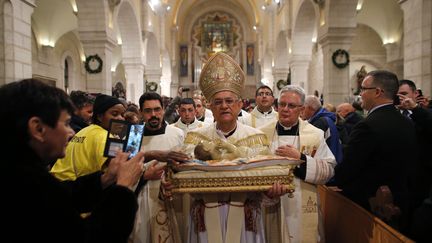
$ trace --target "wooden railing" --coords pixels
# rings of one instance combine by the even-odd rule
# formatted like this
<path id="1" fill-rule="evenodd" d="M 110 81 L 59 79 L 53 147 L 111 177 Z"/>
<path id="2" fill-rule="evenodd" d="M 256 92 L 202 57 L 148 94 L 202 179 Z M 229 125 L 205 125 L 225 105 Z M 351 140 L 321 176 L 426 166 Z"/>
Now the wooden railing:
<path id="1" fill-rule="evenodd" d="M 321 202 L 321 208 L 324 218 L 325 237 L 327 243 L 334 243 L 357 242 L 362 243 L 366 242 L 383 243 L 414 242 L 394 229 L 372 214 L 355 203 L 345 197 L 339 193 L 332 190 L 325 186 L 319 186 L 318 190 Z"/>

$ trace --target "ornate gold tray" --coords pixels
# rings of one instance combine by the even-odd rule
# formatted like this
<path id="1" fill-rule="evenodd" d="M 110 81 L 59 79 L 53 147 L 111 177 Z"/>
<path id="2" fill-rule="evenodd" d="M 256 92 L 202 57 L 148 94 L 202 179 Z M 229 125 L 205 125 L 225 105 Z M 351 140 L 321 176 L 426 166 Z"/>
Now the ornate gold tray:
<path id="1" fill-rule="evenodd" d="M 199 165 L 195 164 L 189 165 L 182 165 L 174 167 L 172 171 L 168 173 L 168 180 L 170 180 L 174 187 L 172 190 L 173 193 L 209 193 L 232 192 L 267 191 L 274 183 L 278 181 L 283 184 L 288 186 L 290 193 L 294 192 L 294 186 L 292 183 L 294 177 L 292 169 L 303 161 L 283 157 L 269 156 L 252 159 L 238 164 L 235 163 L 226 165 L 219 165 L 215 162 L 210 165 Z"/>

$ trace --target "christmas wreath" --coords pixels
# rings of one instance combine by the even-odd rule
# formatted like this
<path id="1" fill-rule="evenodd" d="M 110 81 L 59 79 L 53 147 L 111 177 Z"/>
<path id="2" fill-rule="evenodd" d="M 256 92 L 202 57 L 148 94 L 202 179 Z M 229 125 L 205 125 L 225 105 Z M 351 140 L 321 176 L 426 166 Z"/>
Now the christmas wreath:
<path id="1" fill-rule="evenodd" d="M 347 51 L 342 49 L 339 49 L 335 51 L 332 56 L 332 61 L 335 66 L 340 69 L 344 68 L 349 65 L 350 60 L 349 59 L 349 55 Z"/>
<path id="2" fill-rule="evenodd" d="M 86 58 L 85 64 L 85 68 L 87 72 L 92 74 L 95 73 L 99 73 L 102 71 L 103 63 L 102 59 L 96 54 L 95 55 L 91 55 Z"/>
<path id="3" fill-rule="evenodd" d="M 279 90 L 280 90 L 285 86 L 287 85 L 286 81 L 282 79 L 278 80 L 278 81 L 276 85 Z"/>
<path id="4" fill-rule="evenodd" d="M 146 89 L 149 91 L 156 91 L 158 87 L 158 84 L 155 82 L 148 82 L 146 85 Z"/>

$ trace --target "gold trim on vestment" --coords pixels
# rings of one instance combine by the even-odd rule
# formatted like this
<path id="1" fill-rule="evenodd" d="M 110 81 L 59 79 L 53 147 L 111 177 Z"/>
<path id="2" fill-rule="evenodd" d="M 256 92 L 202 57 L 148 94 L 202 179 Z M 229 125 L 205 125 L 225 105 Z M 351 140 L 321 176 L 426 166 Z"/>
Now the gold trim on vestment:
<path id="1" fill-rule="evenodd" d="M 206 136 L 203 135 L 197 132 L 189 132 L 186 136 L 185 140 L 184 141 L 185 144 L 191 144 L 196 145 L 200 143 L 202 141 L 211 141 L 211 139 Z"/>
<path id="2" fill-rule="evenodd" d="M 219 177 L 211 178 L 206 176 L 207 172 L 201 172 L 203 176 L 191 178 L 178 178 L 174 173 L 170 181 L 174 187 L 172 190 L 173 193 L 208 193 L 231 192 L 263 191 L 269 190 L 276 181 L 280 181 L 280 183 L 287 186 L 290 196 L 291 196 L 295 189 L 295 185 L 293 183 L 294 176 L 293 171 L 294 165 L 286 167 L 291 169 L 285 174 L 261 176 Z"/>
<path id="3" fill-rule="evenodd" d="M 237 141 L 236 141 L 234 145 L 239 146 L 245 146 L 249 147 L 254 145 L 258 145 L 269 146 L 270 144 L 265 134 L 255 134 L 244 138 Z"/>

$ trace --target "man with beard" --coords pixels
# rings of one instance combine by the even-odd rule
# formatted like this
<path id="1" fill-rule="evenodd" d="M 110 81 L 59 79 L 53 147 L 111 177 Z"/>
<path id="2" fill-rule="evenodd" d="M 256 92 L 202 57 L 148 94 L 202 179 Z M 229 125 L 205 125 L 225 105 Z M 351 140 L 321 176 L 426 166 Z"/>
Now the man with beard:
<path id="1" fill-rule="evenodd" d="M 160 180 L 165 164 L 161 162 L 175 161 L 182 162 L 189 159 L 184 153 L 174 151 L 182 146 L 184 138 L 184 134 L 182 130 L 173 126 L 168 126 L 164 119 L 164 110 L 162 104 L 162 99 L 159 94 L 152 92 L 146 92 L 139 99 L 140 110 L 145 124 L 141 150 L 146 152 L 146 155 L 152 158 L 158 158 L 160 159 L 151 161 L 146 164 L 146 168 L 153 168 L 158 170 L 157 177 L 152 178 L 139 193 L 138 197 L 139 207 L 136 219 L 134 231 L 131 236 L 133 242 L 156 242 L 160 239 L 169 239 L 170 233 L 167 226 L 169 224 L 168 219 L 162 224 L 156 219 L 162 217 L 167 218 L 164 202 L 158 199 L 160 184 Z M 152 153 L 161 153 L 161 150 L 164 150 L 165 156 L 152 155 Z M 165 158 L 163 161 L 159 158 Z"/>

